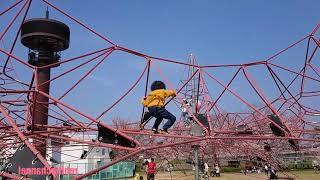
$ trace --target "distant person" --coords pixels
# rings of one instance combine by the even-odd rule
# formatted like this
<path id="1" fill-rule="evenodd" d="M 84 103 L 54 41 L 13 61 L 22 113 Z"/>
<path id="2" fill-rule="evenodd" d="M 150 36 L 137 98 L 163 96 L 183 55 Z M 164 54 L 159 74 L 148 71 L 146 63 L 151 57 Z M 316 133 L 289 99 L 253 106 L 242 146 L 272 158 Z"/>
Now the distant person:
<path id="1" fill-rule="evenodd" d="M 195 166 L 196 165 L 192 164 L 192 170 L 195 171 Z"/>
<path id="2" fill-rule="evenodd" d="M 267 164 L 265 164 L 264 169 L 266 175 L 268 175 L 268 168 Z"/>
<path id="3" fill-rule="evenodd" d="M 173 165 L 172 164 L 168 164 L 167 169 L 168 172 L 171 172 L 173 169 Z"/>
<path id="4" fill-rule="evenodd" d="M 204 166 L 204 174 L 207 175 L 208 175 L 209 169 L 209 167 L 207 163 L 205 161 Z"/>
<path id="5" fill-rule="evenodd" d="M 182 118 L 183 116 L 184 123 L 186 127 L 187 125 L 187 127 L 191 125 L 192 116 L 188 115 L 188 109 L 191 109 L 192 105 L 192 99 L 183 99 L 183 101 L 185 105 L 184 107 L 181 103 Z"/>
<path id="6" fill-rule="evenodd" d="M 270 164 L 268 164 L 268 173 L 270 173 L 272 169 L 272 168 Z"/>
<path id="7" fill-rule="evenodd" d="M 143 176 L 142 175 L 141 177 L 139 173 L 136 173 L 134 177 L 134 180 L 143 180 Z"/>
<path id="8" fill-rule="evenodd" d="M 150 116 L 143 117 L 143 121 L 146 121 L 151 116 L 156 118 L 155 122 L 151 130 L 155 133 L 159 133 L 158 130 L 159 125 L 160 125 L 164 118 L 168 120 L 164 125 L 162 129 L 160 129 L 160 133 L 163 134 L 168 134 L 168 129 L 175 123 L 176 119 L 177 118 L 164 108 L 166 98 L 177 96 L 174 90 L 166 90 L 166 85 L 161 81 L 154 81 L 151 86 L 151 91 L 149 95 L 141 100 L 142 105 L 146 107 L 147 107 L 150 114 Z"/>
<path id="9" fill-rule="evenodd" d="M 145 159 L 143 161 L 143 165 L 142 163 L 143 166 L 147 165 L 150 161 L 151 160 Z"/>
<path id="10" fill-rule="evenodd" d="M 275 169 L 273 168 L 271 168 L 270 173 L 270 177 L 268 178 L 273 179 L 278 179 L 278 176 L 275 174 L 277 173 Z"/>
<path id="11" fill-rule="evenodd" d="M 220 176 L 220 169 L 217 163 L 215 166 L 215 170 L 216 176 Z"/>
<path id="12" fill-rule="evenodd" d="M 150 161 L 147 165 L 147 180 L 154 180 L 155 178 L 156 164 L 154 161 L 154 158 L 151 158 L 151 163 Z"/>
<path id="13" fill-rule="evenodd" d="M 257 169 L 254 165 L 252 168 L 252 172 L 256 173 L 257 171 Z"/>

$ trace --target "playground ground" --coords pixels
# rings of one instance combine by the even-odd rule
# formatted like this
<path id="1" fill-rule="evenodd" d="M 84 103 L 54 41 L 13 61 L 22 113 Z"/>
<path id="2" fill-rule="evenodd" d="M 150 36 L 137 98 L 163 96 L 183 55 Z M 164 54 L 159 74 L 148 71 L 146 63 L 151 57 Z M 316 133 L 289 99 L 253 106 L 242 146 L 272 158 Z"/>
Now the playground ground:
<path id="1" fill-rule="evenodd" d="M 251 173 L 246 175 L 239 173 L 222 173 L 220 177 L 211 177 L 208 179 L 225 180 L 255 180 L 268 179 L 266 175 L 263 173 Z M 170 172 L 160 172 L 156 174 L 156 180 L 171 180 L 171 176 L 173 180 L 194 180 L 194 175 L 192 172 L 188 172 L 185 174 L 181 172 L 177 171 L 178 172 L 172 172 L 170 177 Z M 287 173 L 290 177 L 294 177 L 295 180 L 301 179 L 304 180 L 320 180 L 320 172 L 316 172 L 312 170 L 307 170 L 303 171 L 291 171 Z M 283 173 L 278 173 L 279 177 L 288 177 Z M 144 180 L 146 180 L 146 178 L 145 174 L 143 174 Z"/>

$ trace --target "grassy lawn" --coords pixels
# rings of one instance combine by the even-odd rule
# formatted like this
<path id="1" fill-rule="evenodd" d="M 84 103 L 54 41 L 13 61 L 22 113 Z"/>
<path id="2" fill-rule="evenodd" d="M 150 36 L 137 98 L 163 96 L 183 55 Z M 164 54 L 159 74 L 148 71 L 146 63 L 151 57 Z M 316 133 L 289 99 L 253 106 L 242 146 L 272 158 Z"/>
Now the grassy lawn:
<path id="1" fill-rule="evenodd" d="M 226 180 L 253 180 L 268 179 L 266 175 L 263 173 L 250 173 L 246 175 L 239 173 L 223 173 L 222 172 L 221 177 L 210 177 L 210 179 L 215 180 L 213 179 Z M 290 177 L 294 177 L 294 179 L 313 180 L 320 180 L 320 172 L 316 173 L 312 170 L 306 170 L 304 171 L 292 171 L 285 173 L 278 173 L 279 178 L 280 177 L 288 177 L 288 174 Z M 156 180 L 171 180 L 171 177 L 172 177 L 173 180 L 194 180 L 194 176 L 193 172 L 188 172 L 185 174 L 179 171 L 175 172 L 172 172 L 170 177 L 170 172 L 160 172 L 156 174 Z M 144 180 L 146 179 L 146 175 L 144 174 L 143 173 Z"/>

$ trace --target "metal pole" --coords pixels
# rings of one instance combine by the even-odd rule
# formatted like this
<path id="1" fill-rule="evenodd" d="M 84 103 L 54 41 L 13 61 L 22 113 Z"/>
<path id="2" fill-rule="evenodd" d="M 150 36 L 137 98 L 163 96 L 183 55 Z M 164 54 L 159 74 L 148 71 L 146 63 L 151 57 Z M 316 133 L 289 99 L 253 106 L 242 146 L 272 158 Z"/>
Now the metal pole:
<path id="1" fill-rule="evenodd" d="M 36 97 L 36 102 L 34 102 L 35 113 L 33 114 L 34 118 L 33 117 L 34 121 L 33 124 L 41 125 L 44 126 L 48 124 L 48 118 L 49 98 L 39 93 L 38 93 Z M 37 77 L 37 86 L 39 91 L 48 94 L 50 94 L 50 74 L 51 68 L 47 68 L 43 69 L 38 69 L 36 73 Z M 50 61 L 49 56 L 51 59 L 53 53 L 49 52 L 39 52 L 39 64 L 38 64 L 41 68 L 41 66 L 45 65 L 45 62 Z M 45 158 L 46 156 L 46 142 L 36 145 L 36 147 L 41 153 Z M 34 131 L 42 130 L 46 130 L 46 128 L 42 127 L 32 127 Z"/>
<path id="2" fill-rule="evenodd" d="M 192 109 L 194 114 L 196 111 L 197 106 L 196 102 L 197 104 L 196 99 L 196 81 L 194 76 L 191 82 L 192 84 L 192 102 L 193 107 Z M 192 66 L 193 64 L 192 69 L 192 74 L 194 74 L 195 68 L 194 69 L 195 61 L 193 54 L 191 54 L 190 57 L 192 59 L 190 59 Z"/>
<path id="3" fill-rule="evenodd" d="M 36 111 L 34 115 L 35 117 L 35 124 L 42 125 L 47 125 L 48 123 L 48 110 L 49 104 L 48 106 L 49 98 L 40 94 L 37 94 L 37 98 L 35 104 Z M 50 88 L 50 81 L 49 83 L 50 77 L 50 73 L 51 69 L 49 68 L 45 69 L 43 69 L 37 70 L 37 74 L 38 82 L 37 81 L 38 90 L 47 94 L 49 94 Z"/>
<path id="4" fill-rule="evenodd" d="M 197 145 L 192 145 L 193 150 L 194 154 L 194 158 L 195 174 L 195 180 L 199 180 L 199 147 L 201 146 Z M 192 113 L 196 116 L 197 111 L 197 107 L 196 88 L 196 80 L 194 76 L 191 82 L 192 84 L 192 107 L 193 105 L 192 110 L 193 111 Z M 192 73 L 194 73 L 195 69 L 194 64 L 195 66 L 195 59 L 192 53 L 190 56 L 191 59 L 190 59 L 193 66 L 192 67 Z"/>
<path id="5" fill-rule="evenodd" d="M 36 100 L 36 102 L 34 102 L 36 111 L 34 115 L 35 124 L 43 125 L 47 125 L 48 123 L 48 116 L 49 98 L 40 94 L 38 94 Z M 51 93 L 50 92 L 50 81 L 51 68 L 46 68 L 44 69 L 38 69 L 36 73 L 37 79 L 37 84 L 38 90 L 47 94 Z M 41 52 L 40 50 L 39 55 L 39 62 L 38 67 L 44 66 L 47 65 L 47 62 L 50 62 L 53 57 L 53 53 L 49 51 L 45 51 Z M 46 148 L 42 148 L 47 146 L 46 145 L 46 144 L 42 146 L 40 145 L 38 148 L 39 151 L 42 151 L 42 155 L 46 156 Z M 48 6 L 45 15 L 46 19 L 49 19 L 49 15 Z"/>
<path id="6" fill-rule="evenodd" d="M 200 179 L 199 176 L 199 147 L 201 146 L 197 145 L 194 145 L 192 146 L 194 154 L 194 158 L 195 174 L 195 180 L 199 180 Z"/>

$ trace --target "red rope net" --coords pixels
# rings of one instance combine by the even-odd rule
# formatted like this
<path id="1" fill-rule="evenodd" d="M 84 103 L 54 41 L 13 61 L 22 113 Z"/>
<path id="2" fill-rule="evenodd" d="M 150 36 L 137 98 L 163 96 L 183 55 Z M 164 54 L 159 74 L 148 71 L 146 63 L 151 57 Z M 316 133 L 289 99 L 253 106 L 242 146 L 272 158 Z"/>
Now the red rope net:
<path id="1" fill-rule="evenodd" d="M 0 38 L 1 43 L 0 54 L 0 95 L 1 99 L 0 110 L 0 156 L 9 157 L 14 153 L 11 149 L 25 143 L 46 167 L 50 167 L 45 157 L 39 152 L 60 147 L 84 145 L 92 147 L 107 147 L 117 151 L 117 156 L 109 163 L 80 176 L 76 179 L 87 177 L 120 161 L 144 154 L 160 157 L 189 157 L 191 145 L 199 144 L 202 158 L 215 162 L 220 158 L 249 157 L 259 157 L 265 161 L 282 166 L 275 157 L 280 153 L 288 151 L 318 153 L 319 147 L 320 122 L 318 118 L 320 111 L 318 103 L 320 75 L 318 59 L 319 37 L 319 24 L 311 33 L 271 56 L 263 60 L 242 64 L 200 65 L 193 55 L 188 62 L 156 57 L 132 50 L 117 44 L 48 1 L 43 0 L 43 3 L 64 16 L 66 20 L 82 28 L 94 37 L 102 40 L 105 44 L 100 49 L 87 51 L 75 56 L 66 56 L 58 63 L 40 67 L 30 65 L 21 56 L 17 41 L 21 24 L 26 18 L 32 5 L 32 0 L 19 0 L 0 13 L 0 17 L 7 16 L 9 12 L 15 12 L 8 23 L 2 23 Z M 168 109 L 172 109 L 176 113 L 183 114 L 177 121 L 168 135 L 155 134 L 150 131 L 150 122 L 143 131 L 139 129 L 141 112 L 140 98 L 146 96 L 151 80 L 160 79 L 165 82 L 170 89 L 175 89 L 178 95 L 168 103 Z M 77 138 L 76 133 L 87 137 L 98 134 L 97 124 L 135 144 L 136 146 L 128 147 L 115 143 L 108 143 Z M 35 124 L 33 114 L 37 111 L 35 98 L 40 95 L 49 97 L 49 110 L 47 114 L 49 121 L 47 125 Z M 50 81 L 37 85 L 37 71 L 53 67 L 58 64 L 60 65 L 53 73 Z M 39 91 L 39 87 L 51 82 L 53 93 L 47 94 Z M 119 118 L 124 110 L 134 114 L 129 118 Z M 113 61 L 117 58 L 130 59 L 128 68 L 123 62 Z M 195 111 L 187 102 L 188 98 L 198 103 Z M 192 134 L 195 128 L 200 129 L 201 135 Z M 184 76 L 172 78 L 172 71 Z M 90 103 L 95 103 L 99 108 L 90 109 Z M 138 66 L 133 73 L 126 71 L 133 67 Z M 97 92 L 100 87 L 106 88 L 104 93 Z M 204 115 L 205 123 L 196 114 Z M 33 127 L 42 128 L 42 131 L 33 131 Z M 116 91 L 117 96 L 112 95 L 107 91 Z M 114 82 L 107 84 L 111 80 L 108 71 L 113 78 Z M 114 67 L 121 67 L 118 72 L 114 71 Z M 2 176 L 13 176 L 3 172 Z M 128 108 L 136 107 L 134 112 Z M 101 71 L 104 76 L 97 76 Z M 122 86 L 118 86 L 117 81 L 121 82 Z M 75 162 L 81 157 L 74 157 Z M 78 88 L 82 93 L 78 95 Z M 8 36 L 9 33 L 15 37 Z"/>

